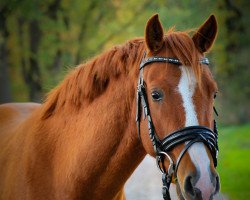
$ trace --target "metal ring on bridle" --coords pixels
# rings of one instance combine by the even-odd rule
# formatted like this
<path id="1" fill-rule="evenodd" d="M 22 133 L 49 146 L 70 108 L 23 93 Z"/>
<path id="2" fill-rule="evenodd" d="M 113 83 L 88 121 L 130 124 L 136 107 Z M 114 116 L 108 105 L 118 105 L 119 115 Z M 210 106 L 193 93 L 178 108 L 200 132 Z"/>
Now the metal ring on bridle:
<path id="1" fill-rule="evenodd" d="M 161 163 L 163 167 L 163 163 L 164 165 L 162 158 L 164 158 L 160 155 L 164 155 L 162 156 L 167 157 L 170 163 L 168 168 L 168 172 L 166 172 L 170 175 L 171 174 L 174 172 L 174 163 L 172 159 L 166 152 L 160 151 L 159 153 L 158 151 L 158 156 L 156 156 L 156 163 L 158 168 L 161 172 L 162 174 L 165 173 L 166 173 L 165 169 L 162 167 L 161 167 L 160 163 Z"/>

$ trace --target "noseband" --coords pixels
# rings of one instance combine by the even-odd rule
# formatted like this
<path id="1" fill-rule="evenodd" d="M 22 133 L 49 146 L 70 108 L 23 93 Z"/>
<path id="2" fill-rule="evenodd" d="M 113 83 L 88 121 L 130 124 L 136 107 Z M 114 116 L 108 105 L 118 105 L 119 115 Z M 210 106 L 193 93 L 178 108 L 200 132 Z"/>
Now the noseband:
<path id="1" fill-rule="evenodd" d="M 179 66 L 183 64 L 177 59 L 165 57 L 150 57 L 145 59 L 146 54 L 145 52 L 140 65 L 140 72 L 137 89 L 137 107 L 136 120 L 138 128 L 138 134 L 140 139 L 140 128 L 141 110 L 144 114 L 144 118 L 147 117 L 149 136 L 153 145 L 154 150 L 156 154 L 156 162 L 158 167 L 162 173 L 162 178 L 163 186 L 162 191 L 164 200 L 170 200 L 169 189 L 173 176 L 177 182 L 177 170 L 182 158 L 187 151 L 194 143 L 198 142 L 202 142 L 207 146 L 211 153 L 215 167 L 217 166 L 218 144 L 217 142 L 218 138 L 218 134 L 216 125 L 216 121 L 214 119 L 214 130 L 209 129 L 208 127 L 202 126 L 189 126 L 179 130 L 173 132 L 169 134 L 161 140 L 157 136 L 151 116 L 147 96 L 145 84 L 143 78 L 143 68 L 149 64 L 155 62 L 170 63 Z M 185 145 L 178 157 L 175 164 L 169 153 L 173 148 L 182 143 L 185 143 Z M 165 158 L 169 160 L 170 164 L 167 171 L 165 168 L 163 163 Z M 209 60 L 206 58 L 202 58 L 199 62 L 202 64 L 209 65 Z M 216 115 L 217 113 L 215 109 Z"/>

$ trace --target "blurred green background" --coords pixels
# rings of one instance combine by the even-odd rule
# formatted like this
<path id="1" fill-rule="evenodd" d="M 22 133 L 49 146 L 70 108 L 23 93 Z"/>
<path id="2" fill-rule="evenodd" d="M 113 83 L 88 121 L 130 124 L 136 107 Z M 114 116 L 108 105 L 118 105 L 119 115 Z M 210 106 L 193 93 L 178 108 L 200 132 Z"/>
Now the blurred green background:
<path id="1" fill-rule="evenodd" d="M 249 189 L 250 165 L 250 125 L 246 124 L 250 122 L 250 106 L 249 102 L 250 94 L 249 80 L 250 76 L 249 52 L 250 48 L 250 3 L 246 0 L 188 0 L 144 0 L 140 1 L 132 0 L 88 0 L 0 0 L 0 103 L 15 101 L 29 101 L 42 102 L 45 94 L 53 88 L 62 79 L 69 69 L 100 53 L 104 50 L 138 36 L 143 36 L 144 28 L 148 18 L 155 13 L 159 13 L 162 22 L 166 30 L 174 25 L 177 30 L 194 29 L 203 23 L 212 12 L 216 15 L 219 25 L 219 33 L 213 49 L 208 55 L 213 73 L 219 85 L 219 93 L 216 104 L 218 110 L 220 114 L 219 119 L 221 129 L 220 138 L 221 151 L 219 165 L 222 182 L 222 190 L 232 199 L 250 199 Z"/>

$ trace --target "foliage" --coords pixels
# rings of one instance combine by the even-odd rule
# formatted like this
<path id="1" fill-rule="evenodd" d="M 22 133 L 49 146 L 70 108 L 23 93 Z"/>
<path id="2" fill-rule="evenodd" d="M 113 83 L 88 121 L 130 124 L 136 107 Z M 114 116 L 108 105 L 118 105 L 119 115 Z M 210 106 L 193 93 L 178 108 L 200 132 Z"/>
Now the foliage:
<path id="1" fill-rule="evenodd" d="M 250 159 L 249 155 L 250 153 L 250 140 L 249 142 L 250 134 L 250 124 L 243 126 L 238 126 L 223 128 L 221 129 L 219 137 L 219 144 L 220 150 L 218 164 L 218 169 L 220 176 L 222 193 L 224 193 L 229 196 L 229 199 L 241 200 L 250 199 L 250 193 L 249 189 L 250 185 L 249 178 L 250 180 L 250 167 L 249 169 Z"/>
<path id="2" fill-rule="evenodd" d="M 250 103 L 249 105 L 250 92 L 249 81 L 250 67 L 248 63 L 248 56 L 250 49 L 249 43 L 250 41 L 248 36 L 250 32 L 249 24 L 250 16 L 249 12 L 250 6 L 249 2 L 241 0 L 237 1 L 237 3 L 230 0 L 226 0 L 222 1 L 218 1 L 217 6 L 216 5 L 219 18 L 220 30 L 218 37 L 217 44 L 214 50 L 214 56 L 216 56 L 215 70 L 221 93 L 220 104 L 220 109 L 222 110 L 224 122 L 234 122 L 242 123 L 249 122 L 250 116 Z"/>
<path id="3" fill-rule="evenodd" d="M 139 2 L 134 0 L 105 0 L 101 1 L 95 0 L 88 1 L 74 0 L 46 0 L 40 1 L 24 0 L 20 1 L 14 0 L 1 0 L 0 5 L 0 56 L 0 81 L 6 83 L 0 86 L 0 102 L 13 100 L 14 101 L 41 101 L 43 96 L 62 79 L 68 69 L 100 53 L 104 50 L 134 37 L 143 36 L 145 24 L 148 18 L 153 14 L 158 12 L 165 28 L 175 26 L 178 31 L 198 27 L 211 13 L 215 13 L 219 21 L 219 32 L 218 39 L 210 56 L 214 72 L 218 81 L 221 93 L 218 104 L 219 110 L 226 114 L 222 117 L 224 123 L 236 123 L 249 121 L 250 111 L 248 100 L 250 96 L 250 90 L 248 80 L 250 69 L 247 60 L 249 49 L 249 28 L 248 24 L 249 18 L 249 2 L 242 0 L 235 2 L 231 0 L 206 0 L 202 1 L 194 0 L 190 1 L 182 0 L 159 0 L 155 1 L 145 0 Z"/>

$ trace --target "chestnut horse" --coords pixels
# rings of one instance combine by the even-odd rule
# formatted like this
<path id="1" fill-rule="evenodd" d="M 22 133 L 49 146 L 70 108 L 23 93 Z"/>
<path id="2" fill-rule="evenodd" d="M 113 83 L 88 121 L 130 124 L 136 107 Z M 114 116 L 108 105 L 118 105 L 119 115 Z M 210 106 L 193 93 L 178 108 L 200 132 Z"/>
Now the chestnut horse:
<path id="1" fill-rule="evenodd" d="M 116 46 L 100 55 L 72 70 L 58 87 L 52 90 L 43 104 L 23 103 L 4 104 L 0 106 L 0 200 L 19 199 L 81 199 L 90 200 L 109 199 L 116 200 L 125 199 L 123 187 L 128 178 L 147 154 L 155 156 L 152 144 L 148 134 L 147 120 L 141 119 L 140 127 L 141 133 L 139 139 L 135 121 L 137 84 L 139 73 L 139 66 L 145 52 L 146 58 L 152 56 L 161 56 L 175 58 L 185 64 L 180 66 L 169 63 L 151 63 L 145 68 L 143 74 L 146 87 L 148 102 L 157 135 L 161 140 L 166 134 L 187 126 L 200 125 L 213 128 L 213 97 L 217 90 L 216 84 L 207 65 L 198 62 L 211 47 L 215 39 L 217 31 L 217 23 L 215 18 L 212 14 L 191 37 L 185 32 L 176 32 L 171 30 L 164 34 L 158 15 L 154 15 L 148 20 L 145 31 L 145 38 L 134 39 L 120 46 Z M 192 145 L 184 155 L 178 169 L 176 187 L 180 199 L 210 199 L 219 191 L 219 179 L 215 169 L 211 152 L 201 141 Z M 169 152 L 175 162 L 185 144 L 180 144 Z M 168 167 L 169 163 L 165 159 L 164 166 Z"/>

